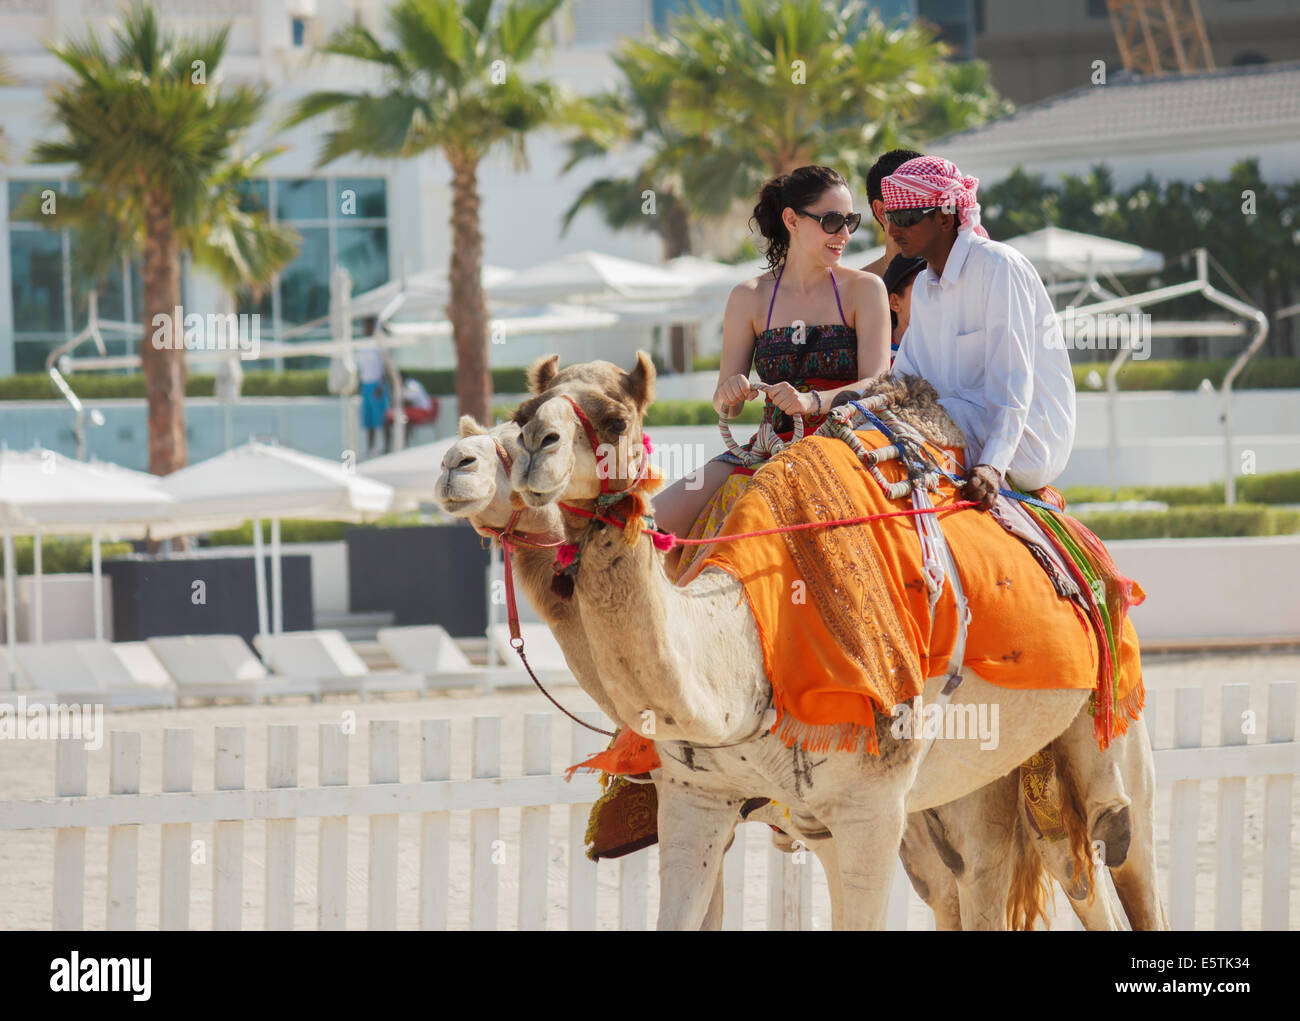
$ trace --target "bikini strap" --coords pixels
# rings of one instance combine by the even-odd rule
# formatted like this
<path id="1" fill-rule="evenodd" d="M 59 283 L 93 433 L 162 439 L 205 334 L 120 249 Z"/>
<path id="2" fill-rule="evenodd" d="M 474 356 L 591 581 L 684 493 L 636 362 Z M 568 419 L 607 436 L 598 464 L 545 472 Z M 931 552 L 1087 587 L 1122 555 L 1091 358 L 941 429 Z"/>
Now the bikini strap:
<path id="1" fill-rule="evenodd" d="M 838 287 L 832 270 L 830 272 L 830 276 L 835 292 L 837 307 L 843 324 L 847 326 L 847 321 L 844 314 L 840 300 L 840 296 L 838 291 Z"/>
<path id="2" fill-rule="evenodd" d="M 770 328 L 770 323 L 776 295 L 779 284 L 784 268 L 784 262 L 778 270 L 771 299 L 769 305 L 765 327 L 765 331 Z"/>

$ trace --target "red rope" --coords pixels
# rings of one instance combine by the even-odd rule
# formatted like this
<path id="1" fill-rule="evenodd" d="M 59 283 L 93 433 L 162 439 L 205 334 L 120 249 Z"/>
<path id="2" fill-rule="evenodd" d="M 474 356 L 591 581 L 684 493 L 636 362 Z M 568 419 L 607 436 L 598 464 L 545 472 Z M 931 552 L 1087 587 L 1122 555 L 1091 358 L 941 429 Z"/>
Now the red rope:
<path id="1" fill-rule="evenodd" d="M 710 545 L 718 543 L 812 528 L 863 524 L 890 517 L 914 516 L 919 514 L 949 512 L 977 506 L 975 501 L 963 500 L 944 507 L 913 508 L 851 518 L 809 522 L 762 530 L 704 539 L 679 538 L 674 534 L 646 528 L 640 530 L 645 534 L 670 536 L 674 545 Z M 589 518 L 605 517 L 562 502 L 561 506 L 564 510 Z M 626 521 L 610 512 L 607 519 L 619 525 L 626 525 Z"/>

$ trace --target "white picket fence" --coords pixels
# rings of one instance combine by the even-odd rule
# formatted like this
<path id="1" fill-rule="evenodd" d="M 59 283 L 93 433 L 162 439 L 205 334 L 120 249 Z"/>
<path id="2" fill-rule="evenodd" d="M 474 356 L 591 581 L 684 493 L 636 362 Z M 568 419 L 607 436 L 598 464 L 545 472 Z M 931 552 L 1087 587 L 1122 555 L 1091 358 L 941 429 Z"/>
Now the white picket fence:
<path id="1" fill-rule="evenodd" d="M 373 721 L 368 728 L 369 782 L 348 782 L 349 737 L 340 723 L 320 725 L 318 786 L 299 786 L 299 727 L 278 724 L 267 728 L 266 783 L 249 788 L 245 775 L 246 727 L 215 727 L 214 782 L 211 790 L 193 790 L 194 731 L 171 727 L 163 733 L 161 792 L 140 792 L 141 734 L 116 730 L 109 739 L 109 794 L 88 795 L 88 755 L 81 741 L 58 741 L 53 798 L 0 802 L 0 831 L 54 830 L 52 927 L 71 931 L 86 927 L 87 828 L 107 827 L 106 901 L 102 918 L 107 929 L 134 929 L 140 923 L 140 826 L 160 826 L 157 927 L 189 929 L 194 882 L 192 826 L 211 825 L 211 922 L 214 929 L 241 929 L 250 886 L 261 888 L 261 924 L 268 929 L 294 928 L 295 900 L 310 899 L 316 927 L 345 928 L 350 891 L 366 897 L 366 924 L 373 929 L 398 928 L 398 906 L 416 895 L 414 924 L 423 929 L 447 929 L 454 867 L 463 876 L 468 858 L 468 928 L 497 929 L 503 909 L 517 929 L 544 930 L 561 913 L 569 929 L 645 929 L 657 897 L 653 850 L 596 866 L 582 852 L 588 809 L 600 792 L 593 777 L 578 774 L 570 784 L 551 770 L 551 713 L 533 713 L 524 718 L 521 776 L 501 777 L 501 718 L 481 716 L 472 720 L 471 779 L 451 780 L 451 721 L 435 719 L 420 722 L 419 782 L 399 780 L 399 725 Z M 1220 745 L 1200 747 L 1203 693 L 1200 688 L 1179 688 L 1174 699 L 1175 747 L 1156 750 L 1159 819 L 1167 814 L 1166 900 L 1173 928 L 1284 929 L 1290 926 L 1292 790 L 1300 754 L 1294 735 L 1296 683 L 1271 684 L 1262 742 L 1247 744 L 1241 721 L 1248 706 L 1248 685 L 1223 685 Z M 724 928 L 828 928 L 826 882 L 811 853 L 801 860 L 771 848 L 766 826 L 743 825 L 724 864 Z M 1262 835 L 1262 912 L 1258 920 L 1243 918 L 1243 882 L 1247 846 L 1246 781 L 1264 776 Z M 1196 914 L 1200 783 L 1217 780 L 1213 919 Z M 890 928 L 924 927 L 927 914 L 898 869 L 891 896 Z M 418 819 L 418 881 L 399 881 L 399 819 L 404 813 Z M 299 820 L 318 819 L 315 876 L 304 883 L 298 854 Z M 348 817 L 368 818 L 366 873 L 349 867 Z M 245 824 L 261 821 L 266 831 L 262 874 L 245 883 L 245 866 L 257 858 L 246 846 Z M 598 873 L 607 876 L 616 869 L 617 912 L 598 912 Z M 599 747 L 600 737 L 573 726 L 569 761 L 578 761 Z M 518 811 L 517 837 L 501 840 L 502 811 Z M 557 845 L 551 826 L 552 809 L 567 813 L 566 837 Z M 1153 734 L 1161 701 L 1149 696 L 1147 726 Z M 455 813 L 468 814 L 468 834 L 452 835 Z M 555 911 L 550 897 L 561 884 L 567 910 Z M 514 910 L 499 901 L 505 888 L 518 891 Z M 558 851 L 568 863 L 561 876 L 549 867 Z M 766 886 L 765 911 L 755 911 L 755 892 Z"/>

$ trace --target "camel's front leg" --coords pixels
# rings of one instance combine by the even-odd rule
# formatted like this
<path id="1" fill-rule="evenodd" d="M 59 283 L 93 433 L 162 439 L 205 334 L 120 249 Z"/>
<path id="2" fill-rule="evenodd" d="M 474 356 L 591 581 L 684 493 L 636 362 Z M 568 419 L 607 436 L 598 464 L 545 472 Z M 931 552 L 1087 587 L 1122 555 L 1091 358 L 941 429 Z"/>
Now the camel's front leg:
<path id="1" fill-rule="evenodd" d="M 840 928 L 884 930 L 886 921 L 889 895 L 906 819 L 902 794 L 882 791 L 877 797 L 874 792 L 864 792 L 861 802 L 847 809 L 844 815 L 834 814 L 830 824 L 839 863 L 840 890 L 843 903 Z M 862 805 L 871 805 L 874 810 L 870 815 L 863 814 Z"/>
<path id="2" fill-rule="evenodd" d="M 721 862 L 739 815 L 739 802 L 674 783 L 670 779 L 660 785 L 658 815 L 660 898 L 658 930 L 697 930 L 705 926 L 714 899 L 721 908 Z"/>

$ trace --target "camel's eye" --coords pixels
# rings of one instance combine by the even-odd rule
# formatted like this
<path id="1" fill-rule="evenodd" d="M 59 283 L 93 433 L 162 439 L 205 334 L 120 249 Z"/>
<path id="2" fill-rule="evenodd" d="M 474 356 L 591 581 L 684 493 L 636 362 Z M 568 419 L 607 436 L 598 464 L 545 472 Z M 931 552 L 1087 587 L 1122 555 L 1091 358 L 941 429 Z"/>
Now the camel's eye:
<path id="1" fill-rule="evenodd" d="M 621 435 L 628 429 L 628 423 L 626 419 L 621 417 L 608 418 L 603 424 L 605 432 L 614 435 Z"/>

